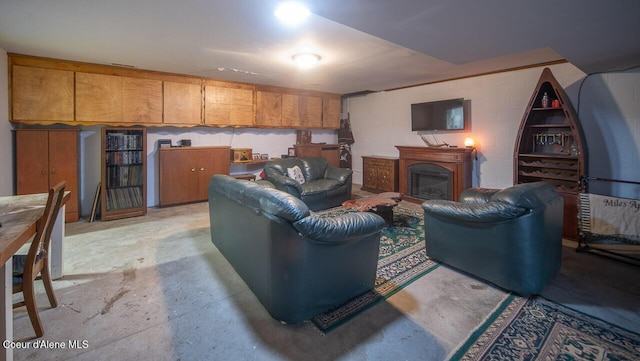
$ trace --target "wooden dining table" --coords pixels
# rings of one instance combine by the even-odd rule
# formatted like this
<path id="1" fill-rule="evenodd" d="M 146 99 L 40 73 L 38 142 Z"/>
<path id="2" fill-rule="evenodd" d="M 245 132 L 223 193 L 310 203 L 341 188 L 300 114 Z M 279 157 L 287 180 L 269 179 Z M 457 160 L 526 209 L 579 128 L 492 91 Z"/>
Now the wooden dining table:
<path id="1" fill-rule="evenodd" d="M 36 234 L 36 223 L 43 215 L 49 193 L 36 194 L 0 197 L 0 265 L 0 286 L 3 290 L 2 295 L 0 315 L 0 338 L 4 341 L 0 353 L 0 360 L 13 360 L 13 348 L 7 342 L 13 342 L 12 267 L 12 256 Z M 49 253 L 51 277 L 56 280 L 63 276 L 63 267 L 62 258 L 64 231 L 65 208 L 64 204 L 70 197 L 70 192 L 66 191 L 62 201 L 61 208 L 54 225 Z"/>

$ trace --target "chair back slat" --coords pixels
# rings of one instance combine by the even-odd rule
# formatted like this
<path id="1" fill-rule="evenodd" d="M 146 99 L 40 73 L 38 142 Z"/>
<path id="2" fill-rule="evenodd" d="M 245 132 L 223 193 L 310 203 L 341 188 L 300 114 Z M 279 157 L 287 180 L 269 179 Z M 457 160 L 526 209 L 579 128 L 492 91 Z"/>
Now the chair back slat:
<path id="1" fill-rule="evenodd" d="M 54 224 L 60 210 L 64 193 L 66 182 L 64 181 L 57 184 L 49 190 L 48 198 L 43 215 L 36 224 L 36 234 L 30 246 L 25 265 L 24 274 L 25 278 L 31 277 L 40 271 L 39 264 L 42 259 L 47 257 L 46 253 L 48 251 Z"/>

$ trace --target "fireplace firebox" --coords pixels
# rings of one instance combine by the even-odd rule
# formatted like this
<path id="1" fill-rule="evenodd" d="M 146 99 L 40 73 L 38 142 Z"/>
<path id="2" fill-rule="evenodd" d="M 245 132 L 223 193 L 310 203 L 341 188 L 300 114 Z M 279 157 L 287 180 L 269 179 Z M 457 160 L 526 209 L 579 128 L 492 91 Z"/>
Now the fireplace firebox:
<path id="1" fill-rule="evenodd" d="M 433 199 L 452 200 L 452 176 L 453 172 L 445 168 L 435 164 L 425 163 L 419 163 L 408 167 L 408 179 L 409 183 L 408 188 L 409 192 L 409 196 L 425 200 Z"/>
<path id="2" fill-rule="evenodd" d="M 428 199 L 443 199 L 457 201 L 460 193 L 465 189 L 471 187 L 472 159 L 473 148 L 442 148 L 407 146 L 395 146 L 399 151 L 399 164 L 398 168 L 399 178 L 399 192 L 403 195 L 403 199 L 415 203 L 421 203 Z"/>

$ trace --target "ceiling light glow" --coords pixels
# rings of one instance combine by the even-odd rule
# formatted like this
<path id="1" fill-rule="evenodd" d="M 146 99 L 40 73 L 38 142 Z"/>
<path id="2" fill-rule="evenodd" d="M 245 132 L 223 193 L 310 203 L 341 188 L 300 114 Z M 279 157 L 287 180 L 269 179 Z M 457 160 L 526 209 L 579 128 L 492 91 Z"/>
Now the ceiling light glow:
<path id="1" fill-rule="evenodd" d="M 310 14 L 309 9 L 304 5 L 298 2 L 292 1 L 288 1 L 280 4 L 274 13 L 277 18 L 286 25 L 293 26 L 297 25 L 303 22 Z"/>
<path id="2" fill-rule="evenodd" d="M 298 53 L 294 55 L 293 54 L 292 58 L 300 68 L 309 68 L 313 66 L 318 62 L 319 62 L 321 58 L 318 54 L 310 53 Z"/>

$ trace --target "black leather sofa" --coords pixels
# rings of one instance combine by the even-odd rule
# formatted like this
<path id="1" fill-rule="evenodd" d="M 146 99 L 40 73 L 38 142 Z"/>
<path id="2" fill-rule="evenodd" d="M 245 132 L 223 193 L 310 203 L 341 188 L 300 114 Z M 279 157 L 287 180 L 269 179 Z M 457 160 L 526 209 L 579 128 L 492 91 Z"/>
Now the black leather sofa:
<path id="1" fill-rule="evenodd" d="M 276 188 L 291 194 L 300 199 L 313 211 L 325 209 L 341 205 L 345 201 L 351 199 L 352 181 L 352 170 L 340 168 L 329 165 L 324 158 L 316 157 L 307 157 L 305 158 L 287 158 L 271 161 L 265 165 L 264 170 L 266 180 L 274 184 Z M 288 169 L 299 165 L 305 179 L 305 183 L 301 184 L 288 176 Z"/>
<path id="2" fill-rule="evenodd" d="M 426 252 L 432 258 L 495 284 L 503 288 L 521 294 L 538 294 L 555 275 L 561 264 L 563 207 L 563 199 L 549 183 L 541 182 L 516 185 L 502 190 L 478 188 L 471 188 L 463 191 L 459 197 L 460 202 L 437 200 L 428 200 L 421 204 L 424 211 Z"/>
<path id="3" fill-rule="evenodd" d="M 212 241 L 246 283 L 272 317 L 285 323 L 296 324 L 343 303 L 352 298 L 373 288 L 376 275 L 380 235 L 384 222 L 382 218 L 372 213 L 355 212 L 327 218 L 311 213 L 306 205 L 300 199 L 279 190 L 224 175 L 214 175 L 208 187 L 211 234 Z"/>

